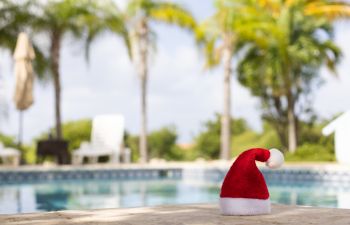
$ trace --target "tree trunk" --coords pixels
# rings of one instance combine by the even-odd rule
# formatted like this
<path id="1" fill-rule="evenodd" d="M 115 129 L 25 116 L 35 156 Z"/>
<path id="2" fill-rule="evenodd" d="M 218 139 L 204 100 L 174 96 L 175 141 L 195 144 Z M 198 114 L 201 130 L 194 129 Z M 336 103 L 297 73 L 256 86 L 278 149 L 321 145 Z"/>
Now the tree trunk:
<path id="1" fill-rule="evenodd" d="M 291 153 L 293 153 L 296 151 L 297 145 L 297 139 L 296 122 L 296 118 L 294 110 L 294 100 L 291 92 L 289 91 L 287 98 L 288 102 L 288 110 L 287 114 L 288 118 L 288 148 Z"/>
<path id="2" fill-rule="evenodd" d="M 285 112 L 287 112 L 282 108 L 282 104 L 280 96 L 276 97 L 277 96 L 273 96 L 272 103 L 275 110 L 275 114 L 271 111 L 270 116 L 271 114 L 271 122 L 275 128 L 276 131 L 284 150 L 288 149 L 288 131 L 287 127 L 288 121 L 288 117 Z"/>
<path id="3" fill-rule="evenodd" d="M 52 32 L 51 41 L 50 56 L 51 54 L 51 67 L 53 78 L 54 83 L 55 99 L 55 116 L 56 128 L 55 126 L 56 134 L 56 138 L 58 139 L 62 139 L 61 118 L 61 90 L 60 79 L 59 68 L 60 52 L 61 36 L 59 32 Z"/>
<path id="4" fill-rule="evenodd" d="M 146 20 L 142 20 L 140 24 L 139 35 L 139 52 L 140 56 L 139 67 L 139 71 L 141 86 L 141 128 L 139 144 L 140 154 L 140 162 L 145 164 L 148 160 L 147 137 L 147 92 L 148 70 L 148 44 L 149 46 L 148 39 L 148 25 Z"/>
<path id="5" fill-rule="evenodd" d="M 232 56 L 232 50 L 228 44 L 223 51 L 224 74 L 224 85 L 223 89 L 224 93 L 223 98 L 224 102 L 223 103 L 223 111 L 221 119 L 221 148 L 220 159 L 227 160 L 231 159 L 231 76 L 232 68 L 231 64 Z"/>

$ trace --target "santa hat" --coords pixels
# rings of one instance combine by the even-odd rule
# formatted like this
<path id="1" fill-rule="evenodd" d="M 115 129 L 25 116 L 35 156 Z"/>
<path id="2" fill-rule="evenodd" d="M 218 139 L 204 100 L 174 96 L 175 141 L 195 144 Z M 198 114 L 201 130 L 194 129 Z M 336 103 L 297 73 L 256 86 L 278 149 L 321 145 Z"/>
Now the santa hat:
<path id="1" fill-rule="evenodd" d="M 241 153 L 235 161 L 228 172 L 223 182 L 220 195 L 220 207 L 222 215 L 251 215 L 268 214 L 271 210 L 271 206 L 268 189 L 263 176 L 255 164 L 255 160 L 263 162 L 270 168 L 278 168 L 284 163 L 284 156 L 279 150 L 273 149 L 253 148 Z"/>

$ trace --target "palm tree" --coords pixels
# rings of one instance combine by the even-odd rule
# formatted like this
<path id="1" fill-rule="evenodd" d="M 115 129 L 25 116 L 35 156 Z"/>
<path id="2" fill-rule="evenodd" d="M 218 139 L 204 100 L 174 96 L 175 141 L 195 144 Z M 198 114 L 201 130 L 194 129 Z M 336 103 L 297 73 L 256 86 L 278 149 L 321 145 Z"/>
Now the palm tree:
<path id="1" fill-rule="evenodd" d="M 103 15 L 104 19 L 100 20 L 101 24 L 96 24 L 91 33 L 89 39 L 91 42 L 102 30 L 103 32 L 106 28 L 122 37 L 128 49 L 130 58 L 135 65 L 140 80 L 141 96 L 141 127 L 139 144 L 140 156 L 140 162 L 144 163 L 148 161 L 147 140 L 147 87 L 149 76 L 149 70 L 148 59 L 153 46 L 155 45 L 155 33 L 151 25 L 152 22 L 160 22 L 168 24 L 172 24 L 185 29 L 192 30 L 196 27 L 196 23 L 191 13 L 178 4 L 157 0 L 130 0 L 123 15 L 124 26 L 119 19 L 121 18 L 114 16 L 120 13 L 116 6 L 111 2 L 107 12 Z"/>
<path id="2" fill-rule="evenodd" d="M 211 68 L 216 67 L 222 64 L 224 71 L 223 102 L 223 112 L 221 118 L 221 140 L 220 159 L 230 160 L 231 156 L 231 85 L 231 78 L 233 70 L 232 65 L 234 56 L 237 54 L 242 46 L 242 42 L 250 40 L 255 40 L 258 44 L 264 41 L 252 31 L 259 25 L 259 21 L 256 17 L 260 13 L 253 7 L 256 3 L 255 1 L 243 0 L 215 0 L 216 12 L 210 17 L 199 25 L 196 30 L 196 37 L 199 44 L 202 48 L 205 54 L 206 60 L 205 68 Z"/>
<path id="3" fill-rule="evenodd" d="M 55 103 L 56 139 L 62 139 L 61 116 L 61 103 L 60 60 L 60 53 L 62 41 L 67 34 L 71 34 L 74 38 L 81 38 L 86 30 L 93 21 L 97 21 L 96 5 L 94 1 L 84 0 L 65 0 L 55 1 L 51 0 L 45 4 L 41 4 L 37 2 L 34 2 L 33 18 L 30 19 L 29 24 L 35 34 L 44 35 L 49 39 L 50 44 L 48 57 L 49 70 L 53 79 L 55 94 Z"/>
<path id="4" fill-rule="evenodd" d="M 150 23 L 153 21 L 156 22 L 160 22 L 177 25 L 177 26 L 191 30 L 195 29 L 196 23 L 191 13 L 178 4 L 163 1 L 151 0 L 131 0 L 127 6 L 126 15 L 129 27 L 129 31 L 131 36 L 130 42 L 132 46 L 133 60 L 137 68 L 141 86 L 141 127 L 139 147 L 140 151 L 140 162 L 147 162 L 148 158 L 147 143 L 147 96 L 148 70 L 148 59 L 151 49 L 149 48 L 153 45 L 155 32 L 153 31 Z"/>
<path id="5" fill-rule="evenodd" d="M 332 38 L 332 29 L 331 22 L 336 19 L 350 16 L 350 9 L 349 5 L 342 1 L 335 2 L 322 0 L 308 1 L 304 0 L 274 1 L 265 0 L 260 2 L 257 6 L 260 12 L 260 16 L 264 25 L 258 29 L 257 33 L 264 34 L 268 43 L 263 49 L 261 46 L 254 45 L 250 46 L 245 57 L 240 63 L 239 74 L 241 83 L 250 88 L 253 94 L 261 97 L 264 103 L 269 110 L 270 117 L 276 117 L 280 119 L 275 120 L 276 128 L 280 135 L 281 140 L 287 140 L 287 148 L 294 153 L 297 147 L 298 119 L 296 111 L 296 107 L 301 101 L 301 96 L 309 91 L 317 76 L 320 65 L 327 65 L 333 72 L 335 69 L 335 65 L 339 58 L 340 51 L 331 40 Z M 326 35 L 325 40 L 319 37 L 320 32 Z M 283 127 L 287 127 L 286 131 Z"/>

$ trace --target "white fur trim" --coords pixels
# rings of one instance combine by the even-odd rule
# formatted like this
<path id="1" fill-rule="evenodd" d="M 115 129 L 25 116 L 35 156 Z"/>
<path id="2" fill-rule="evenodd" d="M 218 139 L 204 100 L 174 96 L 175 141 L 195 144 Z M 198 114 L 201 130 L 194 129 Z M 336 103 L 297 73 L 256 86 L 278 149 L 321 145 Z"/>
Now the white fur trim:
<path id="1" fill-rule="evenodd" d="M 278 150 L 273 148 L 273 149 L 268 150 L 270 151 L 270 157 L 267 161 L 266 164 L 268 167 L 273 169 L 281 167 L 284 162 L 284 157 L 281 151 Z"/>
<path id="2" fill-rule="evenodd" d="M 220 198 L 220 201 L 219 201 L 221 213 L 224 215 L 254 215 L 269 214 L 271 211 L 271 206 L 270 199 L 265 199 L 267 200 L 261 199 L 239 198 Z"/>

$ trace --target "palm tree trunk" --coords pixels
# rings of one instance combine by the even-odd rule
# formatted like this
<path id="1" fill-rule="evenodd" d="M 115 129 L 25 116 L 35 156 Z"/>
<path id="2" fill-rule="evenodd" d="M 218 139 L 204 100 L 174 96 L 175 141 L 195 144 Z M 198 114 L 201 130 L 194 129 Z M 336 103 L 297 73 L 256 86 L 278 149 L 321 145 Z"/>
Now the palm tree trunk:
<path id="1" fill-rule="evenodd" d="M 220 158 L 224 160 L 229 160 L 231 157 L 231 78 L 232 68 L 231 64 L 232 56 L 232 51 L 231 49 L 228 45 L 223 51 L 224 74 L 224 88 L 223 86 L 224 93 L 223 112 L 221 120 L 221 149 Z"/>
<path id="2" fill-rule="evenodd" d="M 148 70 L 148 31 L 148 25 L 146 20 L 142 20 L 140 24 L 140 28 L 139 33 L 140 37 L 139 41 L 140 61 L 139 68 L 139 72 L 141 83 L 141 128 L 139 144 L 140 154 L 140 162 L 145 164 L 148 160 L 147 141 L 147 92 Z"/>
<path id="3" fill-rule="evenodd" d="M 52 32 L 51 41 L 51 46 L 50 50 L 51 58 L 51 68 L 53 77 L 55 94 L 55 111 L 56 133 L 56 138 L 58 139 L 62 139 L 61 118 L 61 88 L 60 81 L 59 66 L 60 52 L 61 36 L 59 32 Z"/>
<path id="4" fill-rule="evenodd" d="M 142 163 L 146 163 L 148 159 L 147 142 L 147 101 L 146 97 L 147 93 L 147 77 L 143 77 L 142 79 L 141 77 L 141 126 L 140 141 L 139 145 L 140 151 L 140 162 Z"/>
<path id="5" fill-rule="evenodd" d="M 297 137 L 296 122 L 296 118 L 294 110 L 294 102 L 293 97 L 291 92 L 289 91 L 287 98 L 288 102 L 288 110 L 287 114 L 288 118 L 288 148 L 291 153 L 293 153 L 296 151 L 297 145 Z"/>

